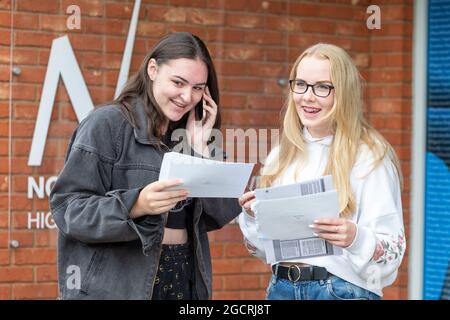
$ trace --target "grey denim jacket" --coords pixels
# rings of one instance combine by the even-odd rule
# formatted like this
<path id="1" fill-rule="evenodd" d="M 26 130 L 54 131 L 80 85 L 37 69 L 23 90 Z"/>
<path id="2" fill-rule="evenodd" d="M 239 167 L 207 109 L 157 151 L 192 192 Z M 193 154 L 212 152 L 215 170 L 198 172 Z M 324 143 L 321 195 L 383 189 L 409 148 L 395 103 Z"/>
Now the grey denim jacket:
<path id="1" fill-rule="evenodd" d="M 58 242 L 58 274 L 59 294 L 61 299 L 151 299 L 154 281 L 159 263 L 162 241 L 167 214 L 143 216 L 137 219 L 130 219 L 129 213 L 138 197 L 140 191 L 148 184 L 158 180 L 160 166 L 164 154 L 168 149 L 159 150 L 155 145 L 160 142 L 148 140 L 146 115 L 141 101 L 137 99 L 136 110 L 139 129 L 131 126 L 118 106 L 111 105 L 98 108 L 83 120 L 72 136 L 65 164 L 50 194 L 50 205 L 53 217 L 59 231 Z M 192 223 L 189 228 L 195 257 L 195 290 L 199 299 L 210 299 L 212 288 L 212 267 L 207 232 L 221 228 L 238 215 L 241 211 L 237 199 L 195 198 L 192 216 Z"/>

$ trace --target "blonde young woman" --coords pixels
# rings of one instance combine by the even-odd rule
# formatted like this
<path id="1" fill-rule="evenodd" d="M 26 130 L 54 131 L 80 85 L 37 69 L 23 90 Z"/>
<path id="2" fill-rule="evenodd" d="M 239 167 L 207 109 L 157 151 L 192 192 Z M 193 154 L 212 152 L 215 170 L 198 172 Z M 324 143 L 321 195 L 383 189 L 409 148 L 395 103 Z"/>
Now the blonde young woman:
<path id="1" fill-rule="evenodd" d="M 290 73 L 290 89 L 283 125 L 283 132 L 280 145 L 271 151 L 262 172 L 261 187 L 289 184 L 308 180 L 330 174 L 339 193 L 340 217 L 335 219 L 320 219 L 310 226 L 319 237 L 336 246 L 343 248 L 343 254 L 284 261 L 272 265 L 273 274 L 267 290 L 267 299 L 380 299 L 383 287 L 393 284 L 405 251 L 405 242 L 401 198 L 401 174 L 398 161 L 393 149 L 385 139 L 364 120 L 362 108 L 362 86 L 360 74 L 347 53 L 339 47 L 328 44 L 317 44 L 307 49 L 298 57 Z M 264 250 L 259 241 L 251 205 L 255 198 L 253 192 L 247 192 L 238 200 L 243 209 L 239 221 L 249 252 L 264 259 Z"/>

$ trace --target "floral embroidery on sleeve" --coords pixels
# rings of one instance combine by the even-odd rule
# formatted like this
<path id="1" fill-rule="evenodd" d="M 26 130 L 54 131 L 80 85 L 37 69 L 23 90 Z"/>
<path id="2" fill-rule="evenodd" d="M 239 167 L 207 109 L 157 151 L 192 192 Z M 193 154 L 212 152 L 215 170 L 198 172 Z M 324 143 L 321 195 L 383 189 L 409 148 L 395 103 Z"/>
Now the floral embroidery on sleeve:
<path id="1" fill-rule="evenodd" d="M 376 263 L 380 263 L 385 264 L 399 258 L 403 255 L 404 251 L 405 243 L 405 237 L 403 229 L 396 239 L 388 240 L 383 239 L 378 241 L 374 254 L 372 258 Z"/>

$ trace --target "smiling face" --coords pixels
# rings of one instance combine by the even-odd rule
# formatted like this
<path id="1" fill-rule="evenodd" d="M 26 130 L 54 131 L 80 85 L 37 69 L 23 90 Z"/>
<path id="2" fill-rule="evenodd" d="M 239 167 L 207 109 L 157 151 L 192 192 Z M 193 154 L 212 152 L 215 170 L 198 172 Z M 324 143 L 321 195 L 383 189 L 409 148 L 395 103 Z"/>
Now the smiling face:
<path id="1" fill-rule="evenodd" d="M 331 134 L 332 128 L 330 120 L 325 117 L 330 111 L 333 105 L 335 92 L 332 89 L 330 94 L 326 97 L 319 97 L 314 94 L 310 86 L 304 94 L 292 93 L 295 104 L 297 113 L 302 123 L 308 130 L 313 137 L 323 137 Z M 330 63 L 328 59 L 320 59 L 314 56 L 307 56 L 301 60 L 297 68 L 296 77 L 297 80 L 301 80 L 311 85 L 318 84 L 332 85 L 330 73 Z"/>
<path id="2" fill-rule="evenodd" d="M 187 113 L 194 108 L 197 103 L 201 100 L 207 83 L 208 71 L 206 64 L 198 59 L 191 59 L 182 58 L 178 59 L 170 60 L 166 63 L 158 65 L 154 59 L 150 60 L 147 68 L 148 74 L 153 83 L 153 94 L 157 103 L 165 117 L 170 121 L 174 122 L 179 120 Z"/>

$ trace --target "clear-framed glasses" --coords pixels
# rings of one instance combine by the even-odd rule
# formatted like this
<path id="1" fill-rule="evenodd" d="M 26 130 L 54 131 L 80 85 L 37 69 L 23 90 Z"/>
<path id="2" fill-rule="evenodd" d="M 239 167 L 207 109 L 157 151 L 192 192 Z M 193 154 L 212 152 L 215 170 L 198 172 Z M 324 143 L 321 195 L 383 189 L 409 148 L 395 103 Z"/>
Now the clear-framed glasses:
<path id="1" fill-rule="evenodd" d="M 328 84 L 320 83 L 313 84 L 309 84 L 302 80 L 296 79 L 292 79 L 294 80 L 289 80 L 291 90 L 295 93 L 302 94 L 306 93 L 309 87 L 311 87 L 314 94 L 319 97 L 328 97 L 330 94 L 332 89 L 334 89 L 334 86 Z"/>

